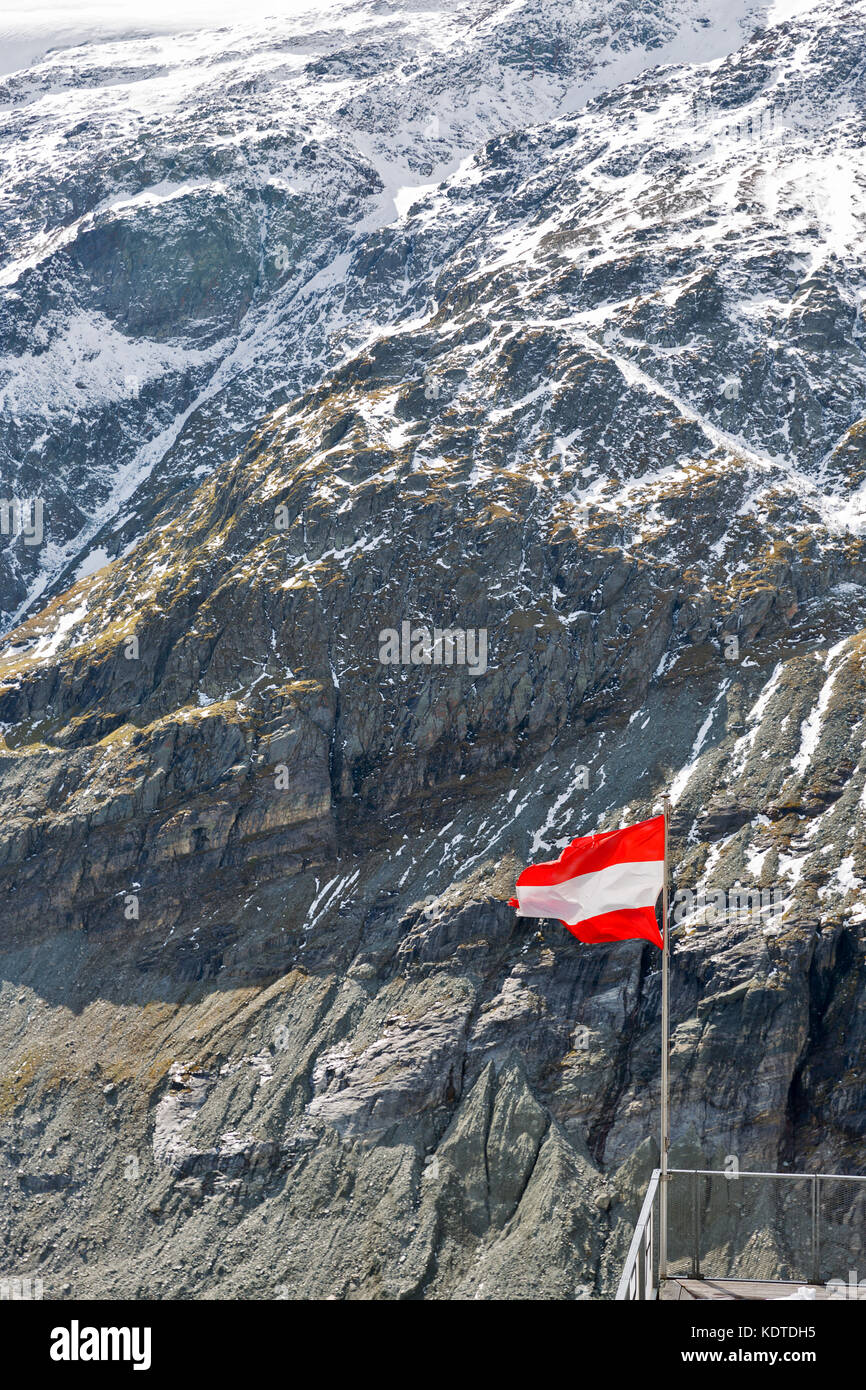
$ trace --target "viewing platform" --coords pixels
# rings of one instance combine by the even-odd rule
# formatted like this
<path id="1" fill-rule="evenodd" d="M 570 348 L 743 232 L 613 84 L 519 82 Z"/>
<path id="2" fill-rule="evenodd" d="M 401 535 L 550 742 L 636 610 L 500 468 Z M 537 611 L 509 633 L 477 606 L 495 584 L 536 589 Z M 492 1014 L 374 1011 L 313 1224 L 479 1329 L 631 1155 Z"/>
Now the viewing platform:
<path id="1" fill-rule="evenodd" d="M 866 1176 L 813 1173 L 774 1173 L 695 1169 L 668 1169 L 667 1257 L 660 1278 L 661 1244 L 661 1170 L 653 1170 L 616 1294 L 616 1300 L 703 1301 L 866 1300 Z"/>

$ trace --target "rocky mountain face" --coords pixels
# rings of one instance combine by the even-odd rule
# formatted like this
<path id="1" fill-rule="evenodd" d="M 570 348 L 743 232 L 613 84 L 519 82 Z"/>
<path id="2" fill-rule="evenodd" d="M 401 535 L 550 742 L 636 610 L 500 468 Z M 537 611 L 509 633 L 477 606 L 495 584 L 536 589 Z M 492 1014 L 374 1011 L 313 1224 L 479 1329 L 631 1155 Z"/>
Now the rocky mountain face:
<path id="1" fill-rule="evenodd" d="M 518 871 L 583 833 L 651 815 L 670 788 L 678 932 L 672 962 L 672 1121 L 677 1164 L 862 1173 L 866 1122 L 866 757 L 863 750 L 866 623 L 865 5 L 711 7 L 700 3 L 580 8 L 549 4 L 337 7 L 315 32 L 300 22 L 64 50 L 2 81 L 4 181 L 3 497 L 44 499 L 44 542 L 10 534 L 0 584 L 8 630 L 0 649 L 0 961 L 0 1213 L 9 1274 L 39 1273 L 48 1297 L 591 1298 L 611 1296 L 657 1150 L 660 958 L 649 943 L 583 947 L 557 923 L 521 920 L 507 904 Z M 773 1224 L 744 1220 L 717 1248 L 748 1274 L 795 1259 Z M 856 1202 L 827 1236 L 825 1277 L 846 1276 L 866 1237 Z M 466 633 L 468 661 L 439 661 L 434 630 Z"/>

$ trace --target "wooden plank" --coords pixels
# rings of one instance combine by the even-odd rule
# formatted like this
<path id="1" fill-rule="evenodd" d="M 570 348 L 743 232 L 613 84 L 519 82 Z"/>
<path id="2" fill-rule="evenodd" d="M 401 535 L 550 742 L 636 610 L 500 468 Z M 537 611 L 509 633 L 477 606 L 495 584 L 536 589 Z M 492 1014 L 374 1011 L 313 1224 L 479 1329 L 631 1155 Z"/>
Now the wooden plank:
<path id="1" fill-rule="evenodd" d="M 802 1284 L 792 1281 L 729 1280 L 671 1278 L 666 1280 L 660 1292 L 660 1299 L 664 1301 L 690 1300 L 695 1301 L 728 1301 L 827 1300 L 835 1297 L 835 1301 L 840 1301 L 838 1289 L 820 1285 Z M 852 1288 L 844 1290 L 847 1296 L 866 1300 L 866 1289 L 856 1291 Z"/>

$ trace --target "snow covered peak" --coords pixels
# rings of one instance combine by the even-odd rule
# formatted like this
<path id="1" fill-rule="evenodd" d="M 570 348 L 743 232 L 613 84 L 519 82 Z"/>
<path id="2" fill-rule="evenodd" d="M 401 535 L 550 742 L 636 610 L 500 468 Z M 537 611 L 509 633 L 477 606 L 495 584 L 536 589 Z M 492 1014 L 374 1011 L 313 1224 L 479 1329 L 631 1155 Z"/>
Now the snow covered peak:
<path id="1" fill-rule="evenodd" d="M 863 198 L 859 135 L 864 106 L 856 59 L 863 4 L 712 4 L 707 0 L 661 0 L 647 7 L 520 0 L 491 6 L 334 3 L 310 17 L 294 4 L 228 24 L 220 9 L 148 11 L 134 37 L 106 15 L 81 13 L 55 50 L 0 82 L 3 235 L 0 287 L 0 497 L 39 495 L 45 502 L 47 544 L 36 550 L 13 538 L 0 566 L 0 609 L 20 616 L 104 551 L 117 554 L 143 532 L 164 506 L 242 446 L 261 417 L 317 382 L 367 344 L 430 320 L 439 303 L 503 282 L 513 315 L 545 300 L 544 318 L 570 316 L 628 383 L 706 428 L 708 440 L 799 473 L 824 461 L 833 503 L 814 499 L 819 514 L 839 514 L 837 478 L 861 481 L 845 433 L 863 411 L 860 336 Z M 830 345 L 846 372 L 824 387 Z M 6 32 L 27 36 L 27 19 L 12 13 Z M 724 352 L 707 360 L 711 336 L 724 338 Z M 856 525 L 864 508 L 856 495 L 849 510 Z"/>

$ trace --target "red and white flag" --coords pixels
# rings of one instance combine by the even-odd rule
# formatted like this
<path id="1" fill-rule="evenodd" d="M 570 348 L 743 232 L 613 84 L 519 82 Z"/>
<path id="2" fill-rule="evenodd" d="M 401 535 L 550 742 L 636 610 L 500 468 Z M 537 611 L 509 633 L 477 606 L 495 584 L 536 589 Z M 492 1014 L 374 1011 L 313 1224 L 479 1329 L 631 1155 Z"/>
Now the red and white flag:
<path id="1" fill-rule="evenodd" d="M 634 825 L 572 840 L 557 860 L 527 867 L 516 880 L 517 897 L 509 900 L 522 916 L 538 918 L 557 917 L 577 939 L 588 944 L 642 938 L 663 947 L 654 906 L 663 886 L 665 850 L 665 817 L 661 815 Z"/>

